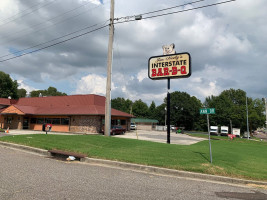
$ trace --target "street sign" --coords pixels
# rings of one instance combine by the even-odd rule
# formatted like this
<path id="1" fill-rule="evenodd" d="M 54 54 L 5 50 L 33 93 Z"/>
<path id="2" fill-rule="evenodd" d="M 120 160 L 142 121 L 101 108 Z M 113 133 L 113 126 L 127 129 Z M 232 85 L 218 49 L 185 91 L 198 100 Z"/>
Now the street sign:
<path id="1" fill-rule="evenodd" d="M 201 109 L 200 110 L 200 114 L 215 114 L 215 108 L 203 108 Z"/>
<path id="2" fill-rule="evenodd" d="M 215 114 L 215 108 L 201 108 L 200 110 L 200 114 L 207 114 L 207 123 L 208 129 L 209 139 L 209 143 L 210 157 L 210 161 L 212 164 L 212 153 L 211 146 L 210 133 L 210 129 L 209 118 L 209 114 Z"/>

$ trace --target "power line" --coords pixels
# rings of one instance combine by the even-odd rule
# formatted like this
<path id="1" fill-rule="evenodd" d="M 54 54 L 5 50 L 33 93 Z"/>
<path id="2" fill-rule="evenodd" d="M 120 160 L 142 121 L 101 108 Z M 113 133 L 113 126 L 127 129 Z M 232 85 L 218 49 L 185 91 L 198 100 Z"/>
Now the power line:
<path id="1" fill-rule="evenodd" d="M 35 4 L 32 6 L 22 11 L 7 18 L 2 18 L 1 21 L 7 21 L 9 19 L 21 14 L 28 10 L 29 10 L 41 4 L 38 3 L 36 4 Z"/>
<path id="2" fill-rule="evenodd" d="M 187 9 L 185 10 L 172 12 L 158 15 L 153 16 L 149 16 L 141 19 L 147 19 L 157 17 L 164 16 L 172 14 L 180 13 L 184 12 L 189 11 L 200 9 L 214 6 L 222 4 L 231 3 L 229 2 L 237 1 L 235 0 L 227 0 L 229 1 L 220 2 L 206 5 L 197 7 L 195 8 Z"/>
<path id="3" fill-rule="evenodd" d="M 99 23 L 92 25 L 79 30 L 73 32 L 62 36 L 51 40 L 46 42 L 42 43 L 29 47 L 28 48 L 13 52 L 12 53 L 1 56 L 0 58 L 2 58 L 12 55 L 24 52 L 25 51 L 36 47 L 41 46 L 48 43 L 58 40 L 63 38 L 74 34 L 85 30 L 93 27 L 99 25 Z M 106 22 L 110 20 L 106 20 L 105 22 L 104 20 L 104 26 Z"/>
<path id="4" fill-rule="evenodd" d="M 231 3 L 229 2 L 237 1 L 235 0 L 230 0 L 226 1 L 210 4 L 193 8 L 183 10 L 172 12 L 162 14 L 151 16 L 146 17 L 142 17 L 142 19 L 146 19 L 158 17 L 174 14 L 190 11 L 200 9 L 214 6 L 222 4 Z M 126 17 L 116 18 L 116 20 L 125 19 L 125 21 L 123 21 L 119 22 L 119 21 L 114 23 L 114 24 L 118 24 L 128 22 L 136 21 L 136 19 L 129 19 L 135 17 L 139 15 L 133 15 L 135 16 L 130 16 Z M 197 2 L 193 2 L 181 5 L 175 7 L 180 7 L 186 5 L 198 2 L 200 1 L 195 1 Z M 162 12 L 163 8 L 162 10 L 152 11 L 153 13 L 158 12 Z M 167 8 L 163 10 L 171 9 L 174 7 L 170 7 L 172 8 Z M 145 15 L 148 13 L 143 13 L 145 14 L 139 14 L 141 15 Z"/>
<path id="5" fill-rule="evenodd" d="M 53 0 L 49 2 L 33 10 L 32 11 L 25 14 L 21 16 L 6 22 L 0 25 L 1 28 L 3 26 L 18 19 L 28 15 L 40 9 L 41 8 L 42 8 L 51 4 L 56 1 L 58 0 Z"/>
<path id="6" fill-rule="evenodd" d="M 141 14 L 143 15 L 152 14 L 152 13 L 161 12 L 166 10 L 175 9 L 173 8 L 184 7 L 182 6 L 193 4 L 205 1 L 206 0 L 200 0 L 192 2 L 191 2 L 181 5 L 171 7 L 159 10 L 149 12 Z"/>
<path id="7" fill-rule="evenodd" d="M 197 1 L 191 2 L 175 6 L 163 9 L 152 11 L 146 13 L 140 14 L 139 15 L 146 15 L 158 12 L 162 12 L 163 11 L 172 9 L 185 6 L 188 5 L 198 3 L 206 0 L 199 0 Z M 135 16 L 130 16 L 117 18 L 114 20 L 127 19 L 133 18 L 138 15 L 134 15 Z"/>
<path id="8" fill-rule="evenodd" d="M 49 27 L 54 26 L 58 24 L 62 23 L 70 19 L 76 18 L 77 17 L 85 13 L 88 13 L 86 12 L 96 8 L 103 5 L 99 5 L 95 7 L 94 7 L 83 12 L 78 14 L 64 19 L 48 26 L 35 30 L 33 33 L 40 32 L 40 31 L 48 28 Z M 48 20 L 45 21 L 47 22 L 64 15 L 68 13 L 78 9 L 83 6 L 89 3 L 91 2 L 89 2 L 87 3 L 82 5 L 82 6 L 76 7 L 76 8 L 61 14 L 55 17 Z M 42 24 L 45 23 L 45 22 L 41 23 L 40 23 L 30 27 L 17 32 L 11 35 L 11 36 L 25 31 L 26 30 L 30 28 L 33 28 Z M 22 36 L 20 36 L 16 38 L 11 39 L 7 41 L 1 43 L 1 45 L 9 42 L 13 42 L 18 40 L 18 39 L 23 37 L 25 34 Z"/>
<path id="9" fill-rule="evenodd" d="M 77 38 L 78 38 L 87 34 L 97 31 L 106 27 L 110 25 L 108 24 L 109 25 L 104 25 L 100 27 L 90 31 L 77 35 L 59 42 L 46 46 L 32 51 L 19 55 L 9 58 L 2 60 L 0 60 L 0 63 L 3 62 L 14 59 L 20 57 L 33 53 L 49 48 L 60 44 L 74 39 Z"/>
<path id="10" fill-rule="evenodd" d="M 63 43 L 68 41 L 82 36 L 93 32 L 104 28 L 108 26 L 110 26 L 110 24 L 106 25 L 104 25 L 98 28 L 91 31 L 86 32 L 82 34 L 77 35 L 59 42 L 43 47 L 26 53 L 2 60 L 0 60 L 0 62 L 3 62 L 17 58 L 25 55 L 40 51 L 47 48 L 58 45 L 59 44 Z M 210 4 L 193 8 L 179 11 L 162 14 L 159 15 L 149 16 L 142 19 L 147 19 L 152 18 L 164 16 L 172 14 L 180 13 L 195 10 L 205 8 L 218 5 L 227 3 L 232 2 L 237 0 L 230 0 L 226 1 Z M 127 21 L 117 22 L 113 24 L 118 24 L 132 21 L 136 21 L 134 20 L 129 20 Z M 61 36 L 64 37 L 66 36 Z"/>

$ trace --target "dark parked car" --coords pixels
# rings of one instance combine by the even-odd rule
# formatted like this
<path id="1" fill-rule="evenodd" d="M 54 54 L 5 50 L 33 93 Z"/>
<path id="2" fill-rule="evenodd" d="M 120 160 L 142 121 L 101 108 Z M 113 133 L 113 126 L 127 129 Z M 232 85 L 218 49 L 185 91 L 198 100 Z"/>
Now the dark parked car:
<path id="1" fill-rule="evenodd" d="M 119 134 L 124 134 L 126 131 L 126 129 L 125 129 L 120 126 L 116 125 L 117 126 L 112 126 L 111 129 L 110 133 L 112 134 L 110 135 Z"/>
<path id="2" fill-rule="evenodd" d="M 110 131 L 110 135 L 123 134 L 126 132 L 126 129 L 125 129 L 118 125 L 115 125 L 111 127 Z M 103 128 L 102 133 L 104 133 L 104 129 Z"/>

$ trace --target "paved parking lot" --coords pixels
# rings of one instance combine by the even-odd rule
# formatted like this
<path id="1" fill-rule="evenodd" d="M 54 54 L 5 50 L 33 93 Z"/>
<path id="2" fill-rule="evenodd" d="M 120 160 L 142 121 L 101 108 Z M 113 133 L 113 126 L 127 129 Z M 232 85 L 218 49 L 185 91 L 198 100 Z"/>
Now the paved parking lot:
<path id="1" fill-rule="evenodd" d="M 124 134 L 125 135 L 121 135 L 111 136 L 114 137 L 125 138 L 143 140 L 162 143 L 167 143 L 167 132 L 165 131 L 154 131 L 136 130 L 134 131 L 129 131 Z M 171 131 L 170 142 L 171 144 L 190 145 L 206 139 L 193 137 L 183 134 L 177 134 Z M 0 137 L 2 137 L 8 135 L 13 135 L 34 134 L 44 134 L 46 133 L 42 131 L 22 130 L 13 130 L 13 129 L 8 132 L 10 133 L 0 133 Z M 67 135 L 74 134 L 72 133 L 50 132 L 47 133 L 50 134 Z"/>
<path id="2" fill-rule="evenodd" d="M 144 140 L 162 143 L 167 143 L 167 132 L 165 131 L 152 131 L 136 130 L 134 131 L 127 132 L 123 135 L 117 135 L 114 137 L 126 138 L 135 139 Z M 173 132 L 171 132 L 170 137 L 170 142 L 171 144 L 190 145 L 196 143 L 200 141 L 206 140 L 207 139 L 193 137 L 183 134 L 177 134 Z"/>

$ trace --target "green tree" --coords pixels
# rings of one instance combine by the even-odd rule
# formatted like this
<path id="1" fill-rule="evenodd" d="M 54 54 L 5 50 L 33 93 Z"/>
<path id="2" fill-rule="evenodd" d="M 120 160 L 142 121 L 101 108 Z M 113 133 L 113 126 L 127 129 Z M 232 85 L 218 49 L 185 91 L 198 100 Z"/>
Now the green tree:
<path id="1" fill-rule="evenodd" d="M 17 89 L 18 96 L 19 98 L 26 97 L 27 91 L 25 89 L 21 88 L 22 89 Z"/>
<path id="2" fill-rule="evenodd" d="M 128 113 L 131 113 L 131 110 L 133 102 L 131 100 L 122 98 L 120 97 L 116 98 L 111 100 L 111 107 L 118 110 Z"/>
<path id="3" fill-rule="evenodd" d="M 252 100 L 249 106 L 249 119 L 250 129 L 253 130 L 258 129 L 256 128 L 264 126 L 265 118 L 264 114 L 263 113 L 265 109 L 264 101 L 263 103 L 262 100 L 258 99 Z"/>
<path id="4" fill-rule="evenodd" d="M 42 94 L 42 96 L 65 96 L 68 94 L 60 92 L 54 87 L 51 87 L 51 86 L 46 90 L 36 90 L 31 92 L 30 95 L 32 97 L 39 97 L 40 94 Z"/>
<path id="5" fill-rule="evenodd" d="M 148 117 L 151 119 L 155 119 L 156 117 L 156 112 L 155 114 L 156 109 L 156 105 L 154 101 L 153 100 L 150 106 L 148 111 L 149 113 L 148 112 Z"/>
<path id="6" fill-rule="evenodd" d="M 205 103 L 207 107 L 213 107 L 217 110 L 215 115 L 210 115 L 210 125 L 226 126 L 230 126 L 230 120 L 232 123 L 232 128 L 241 128 L 241 132 L 246 131 L 247 129 L 247 125 L 246 102 L 246 92 L 242 90 L 238 89 L 237 90 L 233 89 L 229 89 L 222 92 L 219 96 L 215 96 L 207 97 Z M 260 126 L 264 123 L 264 118 L 263 114 L 264 110 L 264 105 L 262 101 L 258 99 L 253 100 L 252 98 L 248 98 L 247 103 L 248 101 L 248 107 L 249 119 L 250 129 L 255 129 Z"/>
<path id="7" fill-rule="evenodd" d="M 133 115 L 135 115 L 137 117 L 144 118 L 148 118 L 149 116 L 149 110 L 147 104 L 145 103 L 140 99 L 134 102 L 132 107 Z"/>
<path id="8" fill-rule="evenodd" d="M 165 125 L 166 110 L 165 107 L 166 109 L 166 104 L 164 103 L 156 107 L 154 112 L 154 116 L 153 118 L 158 120 L 159 121 L 159 125 Z"/>
<path id="9" fill-rule="evenodd" d="M 18 97 L 17 90 L 18 84 L 16 80 L 13 81 L 8 74 L 4 73 L 5 72 L 0 71 L 0 97 L 3 98 L 8 98 L 9 96 L 14 99 L 17 99 Z"/>
<path id="10" fill-rule="evenodd" d="M 202 106 L 201 101 L 195 97 L 193 96 L 191 97 L 188 93 L 175 91 L 175 92 L 171 93 L 170 107 L 171 111 L 171 116 L 170 123 L 173 125 L 180 127 L 184 127 L 188 130 L 197 129 L 201 129 L 201 124 L 199 124 L 200 114 L 199 115 L 199 110 Z"/>

